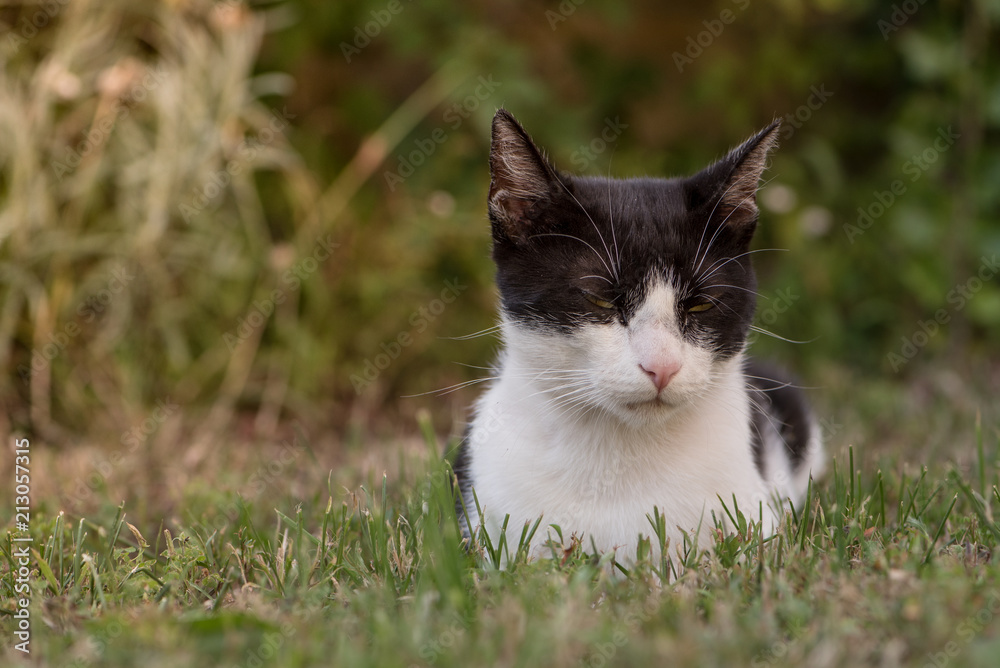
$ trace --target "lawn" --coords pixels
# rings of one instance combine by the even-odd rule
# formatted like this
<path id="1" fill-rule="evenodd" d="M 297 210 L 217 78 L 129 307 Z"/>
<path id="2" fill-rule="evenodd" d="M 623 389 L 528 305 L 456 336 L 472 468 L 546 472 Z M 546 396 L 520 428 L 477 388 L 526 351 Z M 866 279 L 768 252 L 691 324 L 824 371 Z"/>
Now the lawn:
<path id="1" fill-rule="evenodd" d="M 703 553 L 671 545 L 669 561 L 649 559 L 645 540 L 626 550 L 639 558 L 628 568 L 567 539 L 549 559 L 527 562 L 512 539 L 509 567 L 498 569 L 502 546 L 480 544 L 464 551 L 457 528 L 444 445 L 424 415 L 409 437 L 345 446 L 340 452 L 296 429 L 281 444 L 211 443 L 173 462 L 136 453 L 105 472 L 96 449 L 74 460 L 31 444 L 32 494 L 37 494 L 28 534 L 7 534 L 2 551 L 3 631 L 7 661 L 18 656 L 14 608 L 19 543 L 11 537 L 30 535 L 30 661 L 39 666 L 475 666 L 484 665 L 559 666 L 656 665 L 699 666 L 995 666 L 1000 652 L 1000 591 L 995 554 L 1000 530 L 992 511 L 999 504 L 996 427 L 977 423 L 972 395 L 955 398 L 953 413 L 924 411 L 922 389 L 869 385 L 858 391 L 830 390 L 862 403 L 823 423 L 832 452 L 829 470 L 776 536 L 763 541 L 751 521 L 731 536 L 713 532 L 713 548 Z M 89 484 L 54 489 L 73 470 Z M 896 419 L 902 426 L 879 433 Z"/>
<path id="2" fill-rule="evenodd" d="M 1000 72 L 997 3 L 729 2 L 548 2 L 499 11 L 494 3 L 334 2 L 199 0 L 13 0 L 0 4 L 0 507 L 0 665 L 83 666 L 735 666 L 1000 666 L 1000 581 L 997 564 L 1000 451 L 997 254 L 1000 250 Z M 754 255 L 761 290 L 757 322 L 777 335 L 753 342 L 753 351 L 800 374 L 821 419 L 829 456 L 827 473 L 766 541 L 751 520 L 734 515 L 735 535 L 712 531 L 704 553 L 671 544 L 659 560 L 655 509 L 647 536 L 610 554 L 594 554 L 567 535 L 547 559 L 529 562 L 514 526 L 509 544 L 461 544 L 447 463 L 495 349 L 496 298 L 487 211 L 491 117 L 500 105 L 517 113 L 563 169 L 592 176 L 690 175 L 775 117 L 786 121 L 761 197 L 758 248 L 789 251 Z"/>

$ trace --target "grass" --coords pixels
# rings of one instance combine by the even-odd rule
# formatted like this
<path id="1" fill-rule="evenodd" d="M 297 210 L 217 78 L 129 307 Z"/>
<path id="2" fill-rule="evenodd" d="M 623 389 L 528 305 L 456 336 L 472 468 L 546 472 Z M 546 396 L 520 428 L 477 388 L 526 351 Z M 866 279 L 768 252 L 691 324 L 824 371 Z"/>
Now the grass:
<path id="1" fill-rule="evenodd" d="M 993 665 L 1000 648 L 1000 589 L 995 554 L 1000 531 L 992 511 L 1000 502 L 995 445 L 976 426 L 975 467 L 962 473 L 956 466 L 912 469 L 885 459 L 883 468 L 855 468 L 855 449 L 848 449 L 776 536 L 763 540 L 752 521 L 730 536 L 717 535 L 713 549 L 655 562 L 642 542 L 635 565 L 614 568 L 614 554 L 594 554 L 570 539 L 548 559 L 529 562 L 513 543 L 509 567 L 498 570 L 499 546 L 480 545 L 463 551 L 452 504 L 449 467 L 436 456 L 440 446 L 425 422 L 426 448 L 403 458 L 394 478 L 372 474 L 365 485 L 339 488 L 331 472 L 326 488 L 294 501 L 269 494 L 246 500 L 226 490 L 187 492 L 184 515 L 136 527 L 125 506 L 102 505 L 89 517 L 42 511 L 33 515 L 32 656 L 36 665 L 262 666 L 523 665 L 555 666 L 670 665 L 726 666 Z M 9 534 L 0 550 L 4 612 L 13 611 L 14 547 Z M 15 620 L 4 613 L 1 624 L 7 657 L 18 654 L 11 648 Z"/>
<path id="2" fill-rule="evenodd" d="M 260 72 L 256 64 L 265 36 L 285 21 L 277 2 L 252 11 L 241 3 L 80 1 L 44 4 L 57 12 L 36 33 L 21 22 L 39 3 L 10 2 L 2 17 L 24 42 L 5 39 L 0 87 L 0 354 L 0 435 L 31 434 L 31 662 L 39 666 L 337 666 L 510 665 L 993 666 L 999 653 L 996 503 L 1000 504 L 995 414 L 971 428 L 970 408 L 997 388 L 967 388 L 997 378 L 996 366 L 971 359 L 988 339 L 955 329 L 953 354 L 966 347 L 976 373 L 962 378 L 953 359 L 913 362 L 903 380 L 853 379 L 837 350 L 881 348 L 864 337 L 888 321 L 909 328 L 897 277 L 933 311 L 945 297 L 917 273 L 857 273 L 859 256 L 823 239 L 811 245 L 802 294 L 829 310 L 789 312 L 789 328 L 824 312 L 833 345 L 801 354 L 824 384 L 838 386 L 841 426 L 832 421 L 836 462 L 776 536 L 763 541 L 753 524 L 734 517 L 738 533 L 718 536 L 711 550 L 657 561 L 649 548 L 666 520 L 651 510 L 650 534 L 628 566 L 566 538 L 549 559 L 528 563 L 521 542 L 533 528 L 511 527 L 510 542 L 463 548 L 456 527 L 447 465 L 428 421 L 418 446 L 402 447 L 390 435 L 405 380 L 420 392 L 469 379 L 444 361 L 485 361 L 491 341 L 474 354 L 434 344 L 435 335 L 480 330 L 494 315 L 482 214 L 489 114 L 500 103 L 524 106 L 534 78 L 497 76 L 506 86 L 450 135 L 437 163 L 391 196 L 380 183 L 399 155 L 445 124 L 444 108 L 467 97 L 497 59 L 454 67 L 444 58 L 377 126 L 351 119 L 375 117 L 364 100 L 312 114 L 346 130 L 336 146 L 319 145 L 305 117 L 273 131 L 288 90 L 288 78 Z M 348 377 L 414 323 L 411 317 L 453 278 L 470 283 L 466 296 L 367 392 L 355 394 Z M 0 539 L 0 654 L 13 661 L 18 548 L 9 535 Z M 987 289 L 968 311 L 982 327 L 994 321 Z M 313 436 L 279 448 L 275 442 L 298 419 Z M 433 403 L 436 416 L 469 405 L 471 394 Z M 0 497 L 0 514 L 13 520 L 13 493 Z M 0 480 L 11 481 L 13 457 L 0 458 Z M 855 321 L 853 280 L 867 296 Z M 319 240 L 332 241 L 332 256 L 318 263 Z M 893 403 L 906 387 L 916 401 Z M 373 70 L 353 69 L 366 83 Z"/>

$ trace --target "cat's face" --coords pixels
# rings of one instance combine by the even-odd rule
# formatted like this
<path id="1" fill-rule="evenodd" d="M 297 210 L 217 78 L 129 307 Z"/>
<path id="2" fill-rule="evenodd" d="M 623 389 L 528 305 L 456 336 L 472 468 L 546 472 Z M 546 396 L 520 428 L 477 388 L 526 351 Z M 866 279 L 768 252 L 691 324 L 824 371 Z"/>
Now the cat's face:
<path id="1" fill-rule="evenodd" d="M 613 179 L 572 177 L 555 171 L 510 113 L 500 110 L 494 118 L 489 206 L 507 346 L 527 368 L 518 371 L 538 374 L 538 381 L 569 407 L 601 408 L 628 423 L 642 423 L 672 414 L 677 408 L 706 393 L 724 369 L 739 362 L 754 311 L 756 283 L 748 252 L 757 218 L 755 193 L 767 153 L 776 141 L 777 124 L 771 125 L 715 164 L 689 179 Z"/>

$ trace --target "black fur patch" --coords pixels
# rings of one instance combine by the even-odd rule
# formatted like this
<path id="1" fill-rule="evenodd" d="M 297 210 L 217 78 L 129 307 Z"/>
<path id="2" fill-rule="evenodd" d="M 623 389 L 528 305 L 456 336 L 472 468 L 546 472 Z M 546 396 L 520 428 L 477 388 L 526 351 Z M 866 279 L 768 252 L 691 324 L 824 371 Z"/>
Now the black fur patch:
<path id="1" fill-rule="evenodd" d="M 470 461 L 468 443 L 471 433 L 471 424 L 467 425 L 457 452 L 452 463 L 452 468 L 458 483 L 457 489 L 452 490 L 455 495 L 456 513 L 461 525 L 465 526 L 464 522 L 466 510 L 463 506 L 463 499 L 470 490 L 471 486 Z M 469 536 L 469 528 L 466 528 L 466 535 Z M 476 509 L 470 509 L 471 513 Z"/>
<path id="2" fill-rule="evenodd" d="M 763 472 L 763 437 L 771 428 L 776 429 L 786 448 L 785 452 L 789 459 L 793 471 L 797 470 L 804 462 L 813 427 L 810 420 L 810 411 L 804 395 L 791 376 L 775 367 L 753 360 L 747 360 L 746 375 L 752 401 L 752 416 L 753 452 L 758 471 Z"/>

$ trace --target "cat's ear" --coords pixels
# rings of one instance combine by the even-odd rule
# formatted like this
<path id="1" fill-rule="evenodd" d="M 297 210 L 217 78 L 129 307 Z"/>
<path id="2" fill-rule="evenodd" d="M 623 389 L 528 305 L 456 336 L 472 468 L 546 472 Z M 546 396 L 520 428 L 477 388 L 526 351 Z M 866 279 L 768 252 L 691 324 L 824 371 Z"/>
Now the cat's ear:
<path id="1" fill-rule="evenodd" d="M 689 187 L 689 197 L 697 202 L 699 198 L 707 199 L 703 203 L 711 207 L 713 218 L 724 220 L 730 228 L 752 232 L 758 217 L 756 194 L 769 152 L 777 146 L 781 120 L 777 119 L 732 151 L 726 157 L 691 179 Z"/>
<path id="2" fill-rule="evenodd" d="M 558 191 L 558 178 L 556 170 L 552 167 L 518 122 L 508 111 L 500 108 L 493 119 L 490 159 L 491 181 L 488 200 L 489 213 L 496 230 L 511 240 L 522 242 L 535 232 L 541 223 L 542 212 Z"/>

